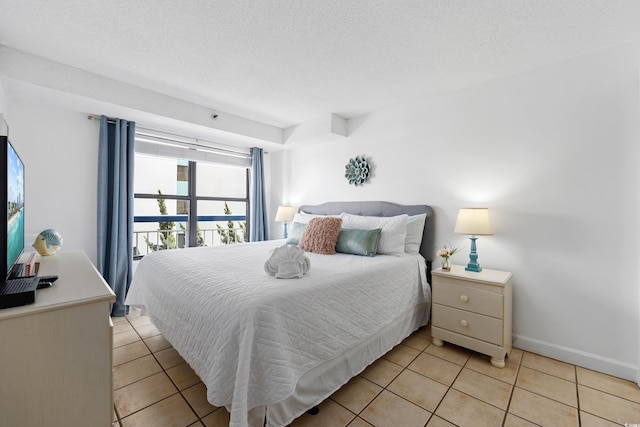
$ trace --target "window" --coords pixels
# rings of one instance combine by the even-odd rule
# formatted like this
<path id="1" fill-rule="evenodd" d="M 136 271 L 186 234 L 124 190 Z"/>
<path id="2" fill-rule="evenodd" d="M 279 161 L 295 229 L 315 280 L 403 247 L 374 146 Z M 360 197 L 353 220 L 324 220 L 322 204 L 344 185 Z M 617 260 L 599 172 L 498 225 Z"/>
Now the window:
<path id="1" fill-rule="evenodd" d="M 249 179 L 248 157 L 243 161 L 214 162 L 219 154 L 188 152 L 195 150 L 178 147 L 158 155 L 158 149 L 137 136 L 136 147 L 134 187 L 134 257 L 139 258 L 151 252 L 158 250 L 237 243 L 248 241 Z"/>

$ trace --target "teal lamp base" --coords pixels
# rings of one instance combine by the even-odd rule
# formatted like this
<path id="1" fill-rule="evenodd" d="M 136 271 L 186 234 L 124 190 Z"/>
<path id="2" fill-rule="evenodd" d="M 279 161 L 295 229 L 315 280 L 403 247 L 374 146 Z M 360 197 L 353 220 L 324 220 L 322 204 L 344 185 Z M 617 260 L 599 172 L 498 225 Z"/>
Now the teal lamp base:
<path id="1" fill-rule="evenodd" d="M 283 227 L 284 229 L 283 234 L 283 238 L 287 239 L 288 237 L 287 224 L 286 220 L 284 223 L 283 221 Z"/>
<path id="2" fill-rule="evenodd" d="M 476 249 L 476 244 L 477 236 L 470 236 L 471 244 L 471 250 L 469 256 L 470 259 L 468 264 L 465 268 L 466 271 L 478 272 L 482 272 L 482 267 L 477 263 L 478 255 Z"/>

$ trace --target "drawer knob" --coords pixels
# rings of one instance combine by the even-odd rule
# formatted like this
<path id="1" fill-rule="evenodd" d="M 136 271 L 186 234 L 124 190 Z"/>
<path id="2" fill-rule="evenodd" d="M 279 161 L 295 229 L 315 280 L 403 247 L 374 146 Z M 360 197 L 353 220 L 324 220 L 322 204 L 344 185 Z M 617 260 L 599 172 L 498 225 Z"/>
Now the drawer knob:
<path id="1" fill-rule="evenodd" d="M 467 296 L 463 294 L 463 295 L 460 296 L 460 300 L 465 303 L 468 302 L 468 298 Z"/>
<path id="2" fill-rule="evenodd" d="M 466 328 L 468 326 L 468 322 L 465 320 L 460 320 L 460 326 Z"/>

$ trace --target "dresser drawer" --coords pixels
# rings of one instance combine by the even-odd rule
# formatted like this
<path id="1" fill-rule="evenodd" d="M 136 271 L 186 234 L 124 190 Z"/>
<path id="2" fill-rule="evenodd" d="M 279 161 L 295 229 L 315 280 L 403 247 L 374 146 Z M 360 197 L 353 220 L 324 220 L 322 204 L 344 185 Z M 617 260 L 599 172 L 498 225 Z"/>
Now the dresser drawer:
<path id="1" fill-rule="evenodd" d="M 498 345 L 503 345 L 503 322 L 499 319 L 449 307 L 434 303 L 432 311 L 432 322 L 433 326 L 441 328 Z"/>
<path id="2" fill-rule="evenodd" d="M 438 280 L 433 283 L 433 302 L 439 304 L 489 316 L 502 319 L 503 317 L 503 296 L 497 293 L 458 284 L 451 283 L 451 281 L 445 282 Z"/>

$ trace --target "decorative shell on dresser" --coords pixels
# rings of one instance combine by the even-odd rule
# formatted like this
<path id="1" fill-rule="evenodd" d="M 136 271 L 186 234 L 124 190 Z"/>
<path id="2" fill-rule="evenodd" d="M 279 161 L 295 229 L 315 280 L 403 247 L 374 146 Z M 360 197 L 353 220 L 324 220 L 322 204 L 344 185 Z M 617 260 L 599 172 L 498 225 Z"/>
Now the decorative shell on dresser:
<path id="1" fill-rule="evenodd" d="M 59 232 L 54 229 L 46 229 L 39 234 L 32 245 L 41 256 L 46 256 L 53 255 L 59 250 L 63 243 L 63 239 Z"/>

